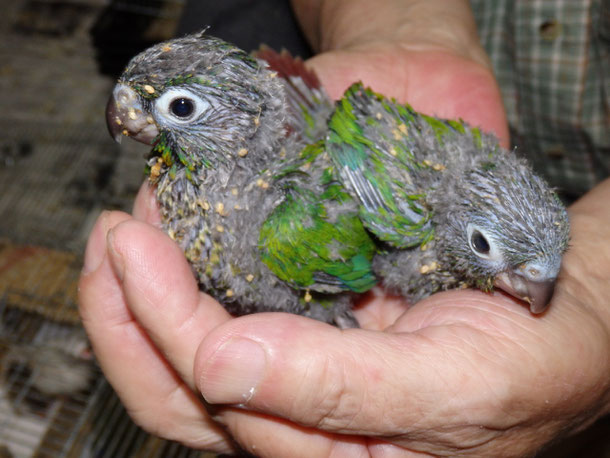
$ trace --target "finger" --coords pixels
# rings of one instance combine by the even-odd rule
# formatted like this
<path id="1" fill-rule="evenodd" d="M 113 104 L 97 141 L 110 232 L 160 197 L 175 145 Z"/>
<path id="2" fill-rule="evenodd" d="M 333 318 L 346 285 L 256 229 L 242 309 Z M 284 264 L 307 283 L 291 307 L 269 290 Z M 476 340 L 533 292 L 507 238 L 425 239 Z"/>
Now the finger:
<path id="1" fill-rule="evenodd" d="M 303 425 L 343 434 L 388 435 L 404 435 L 404 426 L 435 427 L 448 419 L 453 423 L 467 411 L 480 415 L 479 424 L 489 424 L 485 409 L 493 390 L 509 389 L 501 383 L 507 369 L 494 367 L 498 385 L 491 388 L 473 375 L 490 365 L 488 352 L 498 350 L 491 348 L 473 356 L 461 344 L 467 337 L 469 346 L 485 345 L 489 339 L 485 334 L 471 334 L 467 326 L 459 325 L 449 332 L 444 329 L 427 328 L 413 333 L 389 334 L 358 329 L 341 331 L 324 324 L 298 317 L 280 314 L 256 314 L 226 323 L 213 331 L 203 343 L 196 357 L 195 368 L 196 383 L 206 400 L 211 403 L 232 404 L 282 417 Z"/>
<path id="2" fill-rule="evenodd" d="M 195 353 L 198 346 L 210 330 L 231 318 L 230 314 L 216 301 L 209 296 L 200 292 L 190 267 L 180 248 L 164 233 L 144 223 L 132 220 L 116 226 L 111 232 L 109 239 L 111 261 L 121 280 L 124 293 L 130 310 L 184 381 L 194 388 L 193 365 Z"/>
<path id="3" fill-rule="evenodd" d="M 256 456 L 280 458 L 285 457 L 289 458 L 330 457 L 370 457 L 367 448 L 367 441 L 364 437 L 346 436 L 338 436 L 321 431 L 296 425 L 292 422 L 258 413 L 231 408 L 223 408 L 217 419 L 226 425 L 242 448 Z"/>
<path id="4" fill-rule="evenodd" d="M 147 180 L 141 186 L 134 202 L 133 215 L 136 219 L 147 222 L 156 227 L 161 227 L 161 218 L 154 189 Z"/>
<path id="5" fill-rule="evenodd" d="M 365 294 L 358 298 L 353 310 L 356 317 L 361 328 L 375 330 L 383 330 L 394 324 L 409 308 L 408 303 L 403 299 L 399 297 L 389 295 L 380 287 L 376 287 Z"/>
<path id="6" fill-rule="evenodd" d="M 326 432 L 296 425 L 288 421 L 254 412 L 249 412 L 234 408 L 224 408 L 218 418 L 227 426 L 243 449 L 257 456 L 278 458 L 285 457 L 291 458 L 328 457 L 340 458 L 344 457 L 391 458 L 419 458 L 432 456 L 426 453 L 421 453 L 395 445 L 383 440 L 372 439 L 361 436 L 331 434 Z M 268 439 L 273 436 L 273 440 Z"/>
<path id="7" fill-rule="evenodd" d="M 122 287 L 107 256 L 106 235 L 111 229 L 131 219 L 129 215 L 117 212 L 104 212 L 94 227 L 87 246 L 84 266 L 79 285 L 79 308 L 83 322 L 92 343 L 97 358 L 106 376 L 117 392 L 134 420 L 148 430 L 167 438 L 178 440 L 193 446 L 212 448 L 218 451 L 226 452 L 233 449 L 224 432 L 208 417 L 201 404 L 171 369 L 132 316 L 127 306 Z"/>

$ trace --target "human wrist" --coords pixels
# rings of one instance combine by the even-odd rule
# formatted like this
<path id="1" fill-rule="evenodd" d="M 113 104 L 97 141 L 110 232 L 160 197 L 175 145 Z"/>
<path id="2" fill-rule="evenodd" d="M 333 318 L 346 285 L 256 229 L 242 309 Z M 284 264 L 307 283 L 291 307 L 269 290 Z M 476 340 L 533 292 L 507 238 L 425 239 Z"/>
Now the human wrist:
<path id="1" fill-rule="evenodd" d="M 315 50 L 319 52 L 342 49 L 347 50 L 367 49 L 380 43 L 391 43 L 412 51 L 438 51 L 450 53 L 471 59 L 485 67 L 490 68 L 490 63 L 478 40 L 476 26 L 468 0 L 382 0 L 375 2 L 363 0 L 293 0 L 293 8 L 307 36 Z"/>

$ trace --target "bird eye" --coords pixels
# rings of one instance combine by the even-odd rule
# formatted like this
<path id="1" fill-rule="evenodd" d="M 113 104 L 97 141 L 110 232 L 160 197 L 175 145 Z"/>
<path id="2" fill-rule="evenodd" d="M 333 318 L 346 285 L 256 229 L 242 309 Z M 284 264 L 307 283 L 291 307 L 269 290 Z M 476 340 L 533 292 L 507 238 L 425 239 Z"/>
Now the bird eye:
<path id="1" fill-rule="evenodd" d="M 474 230 L 471 235 L 470 242 L 473 249 L 477 252 L 481 254 L 488 254 L 490 250 L 490 245 L 488 241 L 482 233 L 478 230 Z"/>
<path id="2" fill-rule="evenodd" d="M 194 105 L 193 101 L 187 98 L 182 97 L 174 99 L 171 103 L 169 107 L 171 112 L 176 116 L 180 118 L 187 118 L 193 114 L 194 110 Z"/>
<path id="3" fill-rule="evenodd" d="M 181 124 L 190 123 L 199 118 L 201 114 L 210 108 L 210 104 L 208 101 L 192 91 L 183 87 L 178 87 L 174 88 L 168 88 L 155 102 L 155 109 L 158 115 L 160 115 L 159 121 L 163 124 L 164 122 L 168 124 L 177 123 Z"/>
<path id="4" fill-rule="evenodd" d="M 500 245 L 494 235 L 480 226 L 470 222 L 467 227 L 467 241 L 470 248 L 477 257 L 484 259 L 494 264 L 501 263 L 503 262 L 503 253 Z"/>

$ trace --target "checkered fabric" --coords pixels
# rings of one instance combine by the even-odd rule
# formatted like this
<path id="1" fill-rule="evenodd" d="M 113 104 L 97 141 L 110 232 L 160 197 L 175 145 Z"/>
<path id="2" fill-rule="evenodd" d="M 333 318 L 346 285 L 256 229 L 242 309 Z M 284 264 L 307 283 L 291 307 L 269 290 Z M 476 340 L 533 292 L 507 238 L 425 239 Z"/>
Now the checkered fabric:
<path id="1" fill-rule="evenodd" d="M 501 88 L 511 130 L 513 144 L 519 153 L 527 156 L 539 172 L 568 197 L 576 197 L 610 175 L 610 0 L 471 0 L 481 40 L 492 61 L 495 73 Z"/>

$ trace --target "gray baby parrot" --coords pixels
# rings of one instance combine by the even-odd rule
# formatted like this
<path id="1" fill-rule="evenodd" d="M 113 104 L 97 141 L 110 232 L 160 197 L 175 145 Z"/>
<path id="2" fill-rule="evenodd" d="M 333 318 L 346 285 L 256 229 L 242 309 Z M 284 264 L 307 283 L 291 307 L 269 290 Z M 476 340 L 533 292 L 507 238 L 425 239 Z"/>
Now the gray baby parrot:
<path id="1" fill-rule="evenodd" d="M 488 292 L 495 286 L 529 303 L 531 312 L 540 313 L 546 309 L 552 296 L 562 257 L 568 246 L 569 222 L 566 210 L 553 190 L 517 154 L 501 149 L 496 138 L 460 121 L 444 120 L 420 114 L 407 105 L 401 105 L 355 83 L 347 91 L 330 119 L 330 131 L 327 137 L 327 151 L 335 163 L 345 186 L 360 202 L 360 213 L 363 223 L 385 246 L 374 259 L 374 270 L 389 290 L 401 294 L 413 303 L 435 292 L 452 288 L 475 287 Z"/>
<path id="2" fill-rule="evenodd" d="M 358 204 L 340 184 L 325 148 L 324 139 L 333 105 L 314 75 L 306 70 L 301 60 L 265 49 L 255 58 L 232 45 L 203 33 L 199 33 L 155 45 L 132 59 L 114 89 L 107 107 L 107 122 L 112 135 L 118 140 L 124 135 L 152 145 L 147 170 L 150 182 L 154 184 L 165 231 L 179 244 L 193 268 L 202 290 L 212 295 L 230 312 L 237 315 L 266 311 L 284 311 L 312 317 L 344 328 L 358 326 L 351 310 L 354 293 L 365 292 L 377 283 L 371 263 L 377 247 L 358 217 Z"/>

